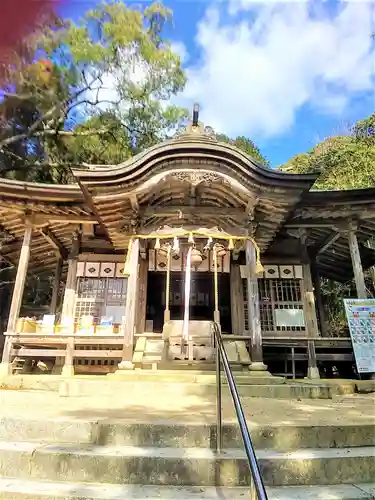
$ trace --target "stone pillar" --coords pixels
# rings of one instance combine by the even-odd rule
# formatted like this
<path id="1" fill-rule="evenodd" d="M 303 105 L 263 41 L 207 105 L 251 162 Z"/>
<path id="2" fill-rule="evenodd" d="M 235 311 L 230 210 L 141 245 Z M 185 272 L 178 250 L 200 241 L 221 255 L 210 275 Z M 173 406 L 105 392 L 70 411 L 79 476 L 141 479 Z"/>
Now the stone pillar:
<path id="1" fill-rule="evenodd" d="M 30 254 L 30 246 L 32 234 L 32 226 L 30 222 L 26 221 L 23 241 L 17 269 L 17 272 L 12 297 L 8 319 L 7 329 L 7 333 L 15 334 L 16 326 L 20 311 L 23 297 L 27 273 Z M 5 343 L 3 351 L 2 362 L 0 366 L 0 375 L 7 375 L 11 374 L 11 355 L 12 343 L 10 338 L 6 335 Z"/>
<path id="2" fill-rule="evenodd" d="M 125 311 L 122 327 L 123 337 L 123 349 L 122 360 L 118 366 L 119 371 L 124 370 L 134 369 L 134 365 L 132 361 L 133 355 L 135 322 L 137 305 L 137 293 L 139 258 L 139 239 L 133 240 L 130 250 L 130 255 L 128 260 L 130 273 L 128 277 L 127 288 Z"/>
<path id="3" fill-rule="evenodd" d="M 367 295 L 363 270 L 361 260 L 358 243 L 355 230 L 352 227 L 348 232 L 348 238 L 350 251 L 352 262 L 357 293 L 358 298 L 363 299 L 367 298 Z"/>
<path id="4" fill-rule="evenodd" d="M 263 362 L 262 334 L 261 330 L 259 298 L 258 281 L 256 266 L 256 250 L 252 241 L 248 240 L 246 243 L 246 263 L 247 285 L 248 314 L 251 352 L 250 352 L 252 364 L 250 365 L 249 369 L 259 374 L 263 372 L 268 374 L 267 367 Z"/>
<path id="5" fill-rule="evenodd" d="M 63 261 L 62 257 L 58 254 L 57 257 L 57 261 L 55 271 L 54 279 L 52 289 L 52 293 L 49 311 L 51 315 L 52 314 L 56 314 L 57 307 L 58 303 L 58 296 L 60 285 L 62 271 L 63 265 Z"/>

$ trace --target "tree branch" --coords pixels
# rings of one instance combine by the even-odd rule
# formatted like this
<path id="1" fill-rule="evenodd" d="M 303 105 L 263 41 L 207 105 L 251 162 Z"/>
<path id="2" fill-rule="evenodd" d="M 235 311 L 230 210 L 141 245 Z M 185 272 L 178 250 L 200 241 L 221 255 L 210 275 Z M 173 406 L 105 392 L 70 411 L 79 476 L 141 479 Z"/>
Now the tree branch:
<path id="1" fill-rule="evenodd" d="M 54 105 L 45 113 L 31 125 L 26 133 L 18 134 L 4 139 L 0 141 L 0 148 L 8 145 L 23 139 L 26 139 L 32 136 L 33 134 L 39 127 L 44 121 L 50 118 L 55 114 L 58 109 L 63 107 L 73 100 L 77 99 L 81 94 L 92 88 L 91 87 L 100 77 L 96 76 L 91 82 L 89 86 L 86 86 L 78 91 L 70 98 L 60 103 Z M 68 108 L 64 113 L 65 117 L 71 108 Z"/>

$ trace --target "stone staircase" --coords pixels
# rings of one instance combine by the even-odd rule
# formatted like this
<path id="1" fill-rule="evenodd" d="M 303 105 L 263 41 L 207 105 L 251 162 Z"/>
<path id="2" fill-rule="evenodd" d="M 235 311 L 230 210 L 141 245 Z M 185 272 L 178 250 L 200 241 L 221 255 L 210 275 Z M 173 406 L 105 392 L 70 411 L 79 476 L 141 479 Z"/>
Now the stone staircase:
<path id="1" fill-rule="evenodd" d="M 0 498 L 7 500 L 25 499 L 40 500 L 50 499 L 165 500 L 245 500 L 250 497 L 248 492 L 249 474 L 237 424 L 224 426 L 224 450 L 217 455 L 214 450 L 215 426 L 206 424 L 180 424 L 176 422 L 132 423 L 124 421 L 90 420 L 82 418 L 28 419 L 6 417 L 0 423 Z M 257 427 L 251 430 L 254 444 L 270 500 L 359 500 L 375 498 L 375 485 L 370 485 L 375 477 L 375 425 L 314 427 L 285 425 L 272 427 Z"/>

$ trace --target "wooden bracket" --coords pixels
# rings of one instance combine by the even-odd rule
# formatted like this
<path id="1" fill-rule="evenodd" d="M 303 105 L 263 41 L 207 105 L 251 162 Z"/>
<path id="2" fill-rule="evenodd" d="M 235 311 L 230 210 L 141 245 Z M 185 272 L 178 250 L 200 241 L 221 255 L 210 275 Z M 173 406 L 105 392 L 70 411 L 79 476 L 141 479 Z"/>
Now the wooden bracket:
<path id="1" fill-rule="evenodd" d="M 42 229 L 38 229 L 38 233 L 42 235 L 45 240 L 51 245 L 58 254 L 59 256 L 65 260 L 67 259 L 68 255 L 68 251 L 50 230 L 49 228 L 40 228 Z"/>

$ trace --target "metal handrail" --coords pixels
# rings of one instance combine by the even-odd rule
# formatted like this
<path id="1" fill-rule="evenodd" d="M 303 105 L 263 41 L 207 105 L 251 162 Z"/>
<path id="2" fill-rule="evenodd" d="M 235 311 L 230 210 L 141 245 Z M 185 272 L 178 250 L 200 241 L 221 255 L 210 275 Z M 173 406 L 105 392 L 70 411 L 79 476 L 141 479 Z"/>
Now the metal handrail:
<path id="1" fill-rule="evenodd" d="M 218 323 L 212 322 L 216 348 L 216 372 L 217 394 L 217 419 L 216 442 L 216 449 L 219 453 L 222 449 L 223 436 L 222 429 L 222 395 L 221 372 L 221 360 L 223 364 L 225 373 L 235 409 L 239 425 L 251 475 L 250 496 L 250 500 L 269 500 L 267 495 L 254 449 L 244 413 L 232 371 L 230 367 L 226 351 Z"/>

